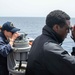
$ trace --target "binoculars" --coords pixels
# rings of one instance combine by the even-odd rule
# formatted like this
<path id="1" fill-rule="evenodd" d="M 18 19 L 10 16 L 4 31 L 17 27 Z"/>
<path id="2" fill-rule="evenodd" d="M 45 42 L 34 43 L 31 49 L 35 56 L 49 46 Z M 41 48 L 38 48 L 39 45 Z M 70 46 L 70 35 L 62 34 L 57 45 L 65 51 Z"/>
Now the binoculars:
<path id="1" fill-rule="evenodd" d="M 16 40 L 22 40 L 23 39 L 23 35 L 21 34 L 22 35 L 18 36 Z"/>
<path id="2" fill-rule="evenodd" d="M 75 25 L 71 27 L 70 26 L 70 30 L 75 30 Z"/>
<path id="3" fill-rule="evenodd" d="M 72 52 L 71 53 L 74 57 L 75 55 L 75 47 L 72 47 Z"/>

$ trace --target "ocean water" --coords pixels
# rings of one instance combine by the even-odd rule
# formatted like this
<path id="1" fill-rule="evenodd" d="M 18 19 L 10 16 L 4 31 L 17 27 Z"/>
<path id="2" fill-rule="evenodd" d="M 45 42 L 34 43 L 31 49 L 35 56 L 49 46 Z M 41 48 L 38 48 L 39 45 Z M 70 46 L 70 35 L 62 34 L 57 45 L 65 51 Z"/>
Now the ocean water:
<path id="1" fill-rule="evenodd" d="M 18 29 L 19 27 L 21 32 L 24 32 L 29 35 L 26 36 L 29 37 L 36 39 L 35 38 L 42 33 L 42 29 L 45 24 L 45 19 L 47 18 L 43 17 L 0 17 L 0 26 L 4 25 L 2 24 L 8 21 L 13 22 L 13 23 Z M 72 51 L 72 47 L 75 46 L 75 43 L 73 41 L 70 36 L 71 36 L 71 33 L 69 33 L 67 37 L 64 41 L 62 45 L 62 47 L 66 50 L 70 52 Z M 71 21 L 71 22 L 72 27 L 75 23 L 75 18 L 72 18 Z"/>
<path id="2" fill-rule="evenodd" d="M 0 20 L 0 25 L 1 25 L 6 22 L 9 21 L 13 23 L 17 28 L 20 28 L 20 31 L 23 32 L 27 33 L 28 35 L 29 36 L 33 38 L 36 38 L 40 33 L 41 35 L 42 28 L 45 24 L 45 18 L 43 17 L 1 17 Z"/>

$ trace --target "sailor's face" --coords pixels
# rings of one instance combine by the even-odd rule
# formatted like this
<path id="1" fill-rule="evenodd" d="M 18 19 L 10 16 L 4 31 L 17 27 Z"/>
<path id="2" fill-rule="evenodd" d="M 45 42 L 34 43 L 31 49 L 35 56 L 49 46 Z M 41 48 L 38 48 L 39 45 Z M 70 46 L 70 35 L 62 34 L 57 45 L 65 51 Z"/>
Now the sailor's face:
<path id="1" fill-rule="evenodd" d="M 13 34 L 11 34 L 13 33 L 5 30 L 4 33 L 7 38 L 11 38 Z"/>
<path id="2" fill-rule="evenodd" d="M 13 34 L 11 33 L 13 32 L 8 32 L 8 37 L 10 37 L 11 38 Z"/>
<path id="3" fill-rule="evenodd" d="M 66 20 L 66 24 L 62 27 L 61 26 L 58 33 L 62 38 L 64 40 L 66 38 L 68 33 L 69 33 L 70 27 L 70 21 L 68 20 Z"/>

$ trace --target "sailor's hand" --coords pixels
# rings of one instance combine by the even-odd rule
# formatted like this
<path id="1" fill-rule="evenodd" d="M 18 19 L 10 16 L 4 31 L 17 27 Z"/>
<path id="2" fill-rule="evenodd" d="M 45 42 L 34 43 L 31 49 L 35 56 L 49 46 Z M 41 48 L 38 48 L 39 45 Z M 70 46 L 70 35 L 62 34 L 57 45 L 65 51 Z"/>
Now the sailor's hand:
<path id="1" fill-rule="evenodd" d="M 17 39 L 18 35 L 19 36 L 21 35 L 17 32 L 13 34 L 11 40 L 12 38 L 14 42 L 16 38 Z"/>
<path id="2" fill-rule="evenodd" d="M 71 34 L 72 36 L 71 37 L 75 43 L 75 25 L 74 25 L 71 30 Z"/>
<path id="3" fill-rule="evenodd" d="M 11 46 L 12 48 L 14 43 L 14 42 L 17 37 L 21 35 L 17 32 L 13 34 L 11 38 L 9 38 L 10 43 L 9 41 L 9 43 Z"/>

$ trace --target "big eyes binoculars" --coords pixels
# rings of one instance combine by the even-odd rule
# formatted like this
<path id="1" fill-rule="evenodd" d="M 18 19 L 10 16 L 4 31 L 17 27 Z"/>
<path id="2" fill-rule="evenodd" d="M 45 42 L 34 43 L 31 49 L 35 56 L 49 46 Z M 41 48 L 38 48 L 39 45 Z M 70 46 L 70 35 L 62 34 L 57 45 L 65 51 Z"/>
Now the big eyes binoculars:
<path id="1" fill-rule="evenodd" d="M 71 30 L 75 30 L 75 25 L 69 28 Z"/>

